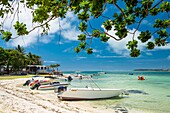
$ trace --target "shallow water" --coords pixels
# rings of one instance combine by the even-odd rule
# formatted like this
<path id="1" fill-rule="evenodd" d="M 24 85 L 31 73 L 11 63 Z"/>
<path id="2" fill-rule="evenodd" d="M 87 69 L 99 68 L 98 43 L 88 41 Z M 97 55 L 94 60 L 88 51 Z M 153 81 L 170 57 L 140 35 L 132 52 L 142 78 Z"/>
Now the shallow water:
<path id="1" fill-rule="evenodd" d="M 127 90 L 129 93 L 129 95 L 124 95 L 123 97 L 119 98 L 115 98 L 103 100 L 99 100 L 91 101 L 90 103 L 96 104 L 100 106 L 104 106 L 108 108 L 112 108 L 115 109 L 115 106 L 121 106 L 125 107 L 129 109 L 138 109 L 146 112 L 147 113 L 170 113 L 169 104 L 170 106 L 170 72 L 134 72 L 133 71 L 134 75 L 129 75 L 128 73 L 130 72 L 121 71 L 123 72 L 118 71 L 120 72 L 108 72 L 108 74 L 104 74 L 99 76 L 93 76 L 93 81 L 101 88 L 118 88 Z M 73 80 L 70 87 L 83 87 L 87 86 L 92 87 L 98 87 L 90 80 L 85 79 L 83 80 Z M 142 81 L 137 79 L 138 76 L 145 76 L 145 80 Z M 95 72 L 86 72 L 82 74 L 89 75 L 90 75 L 94 73 Z"/>

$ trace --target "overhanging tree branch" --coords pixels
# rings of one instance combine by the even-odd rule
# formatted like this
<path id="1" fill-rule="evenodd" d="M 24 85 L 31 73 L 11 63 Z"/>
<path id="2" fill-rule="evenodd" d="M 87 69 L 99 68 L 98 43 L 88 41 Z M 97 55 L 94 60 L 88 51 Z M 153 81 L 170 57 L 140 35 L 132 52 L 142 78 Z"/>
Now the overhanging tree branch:
<path id="1" fill-rule="evenodd" d="M 58 17 L 52 16 L 48 19 L 50 20 L 48 20 L 44 23 L 37 26 L 36 26 L 27 32 L 29 33 L 33 31 L 37 28 L 42 27 L 47 24 L 52 20 L 56 19 Z M 18 36 L 10 39 L 15 39 L 21 36 Z"/>

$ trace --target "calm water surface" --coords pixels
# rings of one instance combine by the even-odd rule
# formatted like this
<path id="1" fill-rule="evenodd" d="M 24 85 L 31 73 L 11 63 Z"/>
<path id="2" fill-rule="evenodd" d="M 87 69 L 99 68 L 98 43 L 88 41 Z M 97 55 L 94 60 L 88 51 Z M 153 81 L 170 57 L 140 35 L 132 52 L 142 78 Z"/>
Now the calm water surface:
<path id="1" fill-rule="evenodd" d="M 117 72 L 107 72 L 107 74 L 103 74 L 99 76 L 93 76 L 93 81 L 101 88 L 117 88 L 124 89 L 128 91 L 129 91 L 129 95 L 125 95 L 121 98 L 114 98 L 110 99 L 102 100 L 91 101 L 92 103 L 111 108 L 116 105 L 121 106 L 123 106 L 129 109 L 133 108 L 138 109 L 144 111 L 146 111 L 146 113 L 170 113 L 170 72 L 132 72 L 134 75 L 129 75 L 130 72 L 123 71 L 119 71 Z M 96 86 L 92 81 L 87 79 L 81 80 L 76 79 L 78 80 L 73 80 L 70 87 L 83 87 L 87 86 L 92 87 L 96 87 Z M 96 71 L 94 72 L 81 72 L 81 74 L 87 75 L 91 75 L 97 73 Z M 138 75 L 139 76 L 145 76 L 145 80 L 143 81 L 137 80 Z"/>

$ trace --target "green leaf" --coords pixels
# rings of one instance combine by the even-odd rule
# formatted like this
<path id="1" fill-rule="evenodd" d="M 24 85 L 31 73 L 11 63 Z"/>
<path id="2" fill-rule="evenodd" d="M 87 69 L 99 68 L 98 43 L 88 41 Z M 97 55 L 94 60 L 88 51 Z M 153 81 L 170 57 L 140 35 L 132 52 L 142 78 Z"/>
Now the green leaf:
<path id="1" fill-rule="evenodd" d="M 164 37 L 168 37 L 168 33 L 167 33 L 166 29 L 162 29 L 164 30 L 159 30 L 157 33 L 157 35 L 158 33 L 161 38 Z"/>
<path id="2" fill-rule="evenodd" d="M 105 37 L 101 37 L 101 41 L 106 42 L 108 41 L 110 37 L 104 36 Z"/>
<path id="3" fill-rule="evenodd" d="M 129 25 L 133 24 L 135 21 L 135 16 L 131 15 L 128 15 L 126 19 L 126 23 Z"/>
<path id="4" fill-rule="evenodd" d="M 114 34 L 116 35 L 120 38 L 125 38 L 127 35 L 127 31 L 128 33 L 127 29 L 122 27 L 123 28 L 115 29 L 118 31 Z"/>
<path id="5" fill-rule="evenodd" d="M 81 42 L 79 45 L 79 46 L 81 49 L 85 49 L 86 45 L 86 42 Z"/>
<path id="6" fill-rule="evenodd" d="M 12 33 L 8 31 L 3 31 L 2 34 L 2 39 L 6 41 L 7 42 L 11 39 L 12 35 Z"/>
<path id="7" fill-rule="evenodd" d="M 163 38 L 156 38 L 155 41 L 155 45 L 160 46 L 164 46 L 168 44 L 167 40 L 166 42 L 166 37 L 165 39 Z"/>
<path id="8" fill-rule="evenodd" d="M 92 35 L 94 37 L 100 37 L 100 31 L 98 30 L 93 30 Z"/>
<path id="9" fill-rule="evenodd" d="M 107 21 L 103 22 L 104 28 L 108 31 L 112 29 L 112 22 L 109 20 L 105 20 Z"/>
<path id="10" fill-rule="evenodd" d="M 154 49 L 155 46 L 153 42 L 148 42 L 146 48 L 151 50 Z"/>
<path id="11" fill-rule="evenodd" d="M 140 50 L 135 48 L 136 49 L 131 50 L 130 56 L 133 57 L 138 57 L 140 54 Z"/>
<path id="12" fill-rule="evenodd" d="M 83 8 L 88 8 L 90 3 L 89 1 L 83 1 L 80 3 L 80 7 Z"/>
<path id="13" fill-rule="evenodd" d="M 74 48 L 74 51 L 77 53 L 79 53 L 81 49 L 79 47 L 75 47 L 77 48 Z"/>
<path id="14" fill-rule="evenodd" d="M 105 33 L 101 34 L 100 35 L 101 38 L 99 39 L 104 42 L 107 42 L 110 37 L 107 37 Z"/>
<path id="15" fill-rule="evenodd" d="M 154 24 L 153 25 L 154 28 L 165 28 L 163 29 L 167 28 L 170 22 L 170 20 L 168 19 L 160 20 L 162 19 L 156 19 Z"/>
<path id="16" fill-rule="evenodd" d="M 79 26 L 79 30 L 83 32 L 87 29 L 87 24 L 85 22 L 81 22 Z"/>
<path id="17" fill-rule="evenodd" d="M 129 48 L 128 49 L 132 50 L 136 48 L 138 43 L 138 41 L 136 40 L 132 40 L 134 41 L 129 41 L 128 44 L 125 45 Z"/>
<path id="18" fill-rule="evenodd" d="M 20 24 L 18 20 L 15 25 L 14 26 L 14 27 L 17 32 L 17 34 L 21 36 L 22 35 L 27 35 L 28 33 L 26 25 L 27 24 L 21 23 Z"/>
<path id="19" fill-rule="evenodd" d="M 160 6 L 160 7 L 163 13 L 164 11 L 169 12 L 170 10 L 170 2 L 166 1 L 167 2 L 163 2 Z"/>
<path id="20" fill-rule="evenodd" d="M 160 8 L 154 8 L 150 10 L 150 14 L 154 16 L 158 14 L 160 12 Z"/>
<path id="21" fill-rule="evenodd" d="M 87 54 L 92 54 L 93 53 L 93 49 L 91 48 L 89 48 L 86 50 Z"/>
<path id="22" fill-rule="evenodd" d="M 148 30 L 144 32 L 140 32 L 142 33 L 138 36 L 139 41 L 140 39 L 142 43 L 143 41 L 143 43 L 149 40 L 150 38 L 151 40 L 151 34 Z"/>
<path id="23" fill-rule="evenodd" d="M 78 35 L 78 40 L 83 41 L 87 40 L 86 39 L 86 35 L 85 34 L 82 34 Z"/>
<path id="24" fill-rule="evenodd" d="M 87 12 L 83 11 L 82 12 L 78 14 L 78 19 L 85 21 L 87 21 L 89 18 L 89 14 Z"/>

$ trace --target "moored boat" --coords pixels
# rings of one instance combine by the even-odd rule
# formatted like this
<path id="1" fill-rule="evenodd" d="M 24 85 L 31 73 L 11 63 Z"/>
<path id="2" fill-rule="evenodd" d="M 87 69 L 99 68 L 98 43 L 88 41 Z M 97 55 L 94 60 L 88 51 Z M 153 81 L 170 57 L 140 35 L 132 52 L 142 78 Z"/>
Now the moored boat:
<path id="1" fill-rule="evenodd" d="M 143 76 L 138 76 L 138 80 L 145 80 L 145 77 Z"/>
<path id="2" fill-rule="evenodd" d="M 70 89 L 69 89 L 58 94 L 58 98 L 62 100 L 88 100 L 101 99 L 105 99 L 114 97 L 118 96 L 124 92 L 124 90 L 120 89 L 108 89 L 92 88 L 72 88 Z"/>
<path id="3" fill-rule="evenodd" d="M 54 90 L 56 87 L 61 86 L 68 86 L 70 84 L 68 83 L 61 83 L 57 82 L 55 83 L 44 85 L 40 85 L 38 88 L 38 90 Z"/>
<path id="4" fill-rule="evenodd" d="M 98 72 L 98 74 L 108 74 L 104 71 L 100 71 L 102 72 Z"/>

